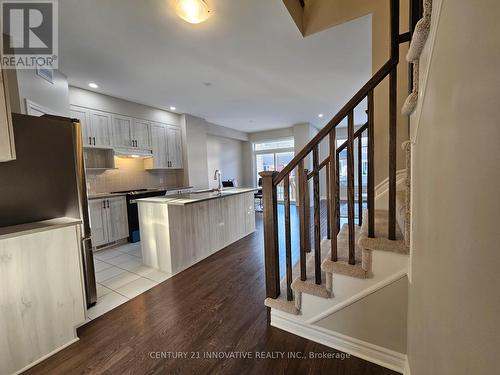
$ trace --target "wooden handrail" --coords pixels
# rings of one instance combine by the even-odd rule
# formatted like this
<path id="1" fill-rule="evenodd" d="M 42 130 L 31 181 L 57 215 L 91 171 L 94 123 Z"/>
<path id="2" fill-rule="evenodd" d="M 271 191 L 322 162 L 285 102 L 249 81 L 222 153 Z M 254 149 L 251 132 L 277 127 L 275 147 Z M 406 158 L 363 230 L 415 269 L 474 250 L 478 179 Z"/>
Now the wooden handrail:
<path id="1" fill-rule="evenodd" d="M 311 251 L 311 229 L 310 203 L 314 203 L 314 280 L 316 284 L 322 284 L 321 224 L 320 171 L 326 167 L 327 208 L 328 214 L 326 223 L 331 246 L 330 260 L 336 262 L 346 259 L 338 259 L 337 248 L 337 237 L 340 231 L 340 152 L 347 148 L 347 194 L 348 264 L 355 266 L 360 264 L 356 260 L 356 241 L 354 220 L 356 199 L 358 203 L 358 226 L 362 223 L 363 194 L 362 157 L 362 141 L 363 134 L 367 132 L 368 177 L 367 175 L 368 237 L 375 237 L 374 204 L 374 91 L 385 78 L 389 77 L 389 238 L 394 240 L 396 224 L 395 194 L 396 190 L 397 94 L 397 68 L 399 61 L 399 44 L 409 40 L 412 31 L 399 35 L 399 0 L 390 0 L 391 21 L 390 26 L 390 58 L 317 134 L 284 168 L 281 172 L 262 172 L 264 204 L 264 226 L 266 285 L 266 295 L 270 298 L 277 298 L 280 294 L 280 287 L 277 194 L 278 184 L 284 183 L 284 211 L 286 274 L 286 299 L 291 302 L 294 298 L 291 286 L 293 277 L 292 266 L 291 216 L 290 212 L 291 198 L 291 174 L 296 168 L 297 184 L 297 200 L 299 218 L 300 252 L 300 280 L 306 281 L 312 278 L 306 273 L 307 252 Z M 367 102 L 368 121 L 357 130 L 354 129 L 354 113 L 356 108 L 365 98 Z M 337 147 L 337 128 L 343 120 L 347 120 L 348 140 Z M 320 143 L 327 137 L 329 138 L 328 156 L 320 163 L 319 156 Z M 355 144 L 357 146 L 358 190 L 355 193 Z M 305 165 L 307 157 L 312 157 L 313 171 L 308 172 Z M 416 15 L 418 10 L 414 4 L 410 7 Z M 312 177 L 313 187 L 311 192 L 309 181 Z"/>
<path id="2" fill-rule="evenodd" d="M 318 133 L 287 165 L 276 177 L 273 184 L 278 185 L 284 178 L 284 176 L 292 172 L 294 168 L 296 168 L 300 161 L 306 157 L 313 149 L 315 145 L 319 144 L 330 132 L 334 128 L 347 116 L 349 112 L 359 104 L 368 94 L 371 90 L 375 89 L 381 81 L 387 77 L 394 67 L 398 65 L 399 61 L 397 56 L 392 58 L 377 71 L 377 72 L 352 98 L 330 121 L 326 126 L 321 129 Z"/>

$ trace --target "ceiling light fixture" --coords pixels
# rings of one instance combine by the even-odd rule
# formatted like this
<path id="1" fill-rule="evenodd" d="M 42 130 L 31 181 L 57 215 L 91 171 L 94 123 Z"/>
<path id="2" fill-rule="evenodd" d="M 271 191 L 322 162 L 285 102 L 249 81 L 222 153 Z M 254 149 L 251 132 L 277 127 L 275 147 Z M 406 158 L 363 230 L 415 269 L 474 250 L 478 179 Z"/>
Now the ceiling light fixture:
<path id="1" fill-rule="evenodd" d="M 94 89 L 100 88 L 99 87 L 96 83 L 92 82 L 91 82 L 87 85 L 90 87 Z"/>
<path id="2" fill-rule="evenodd" d="M 171 106 L 170 109 L 172 111 L 176 111 L 176 107 L 175 106 Z"/>
<path id="3" fill-rule="evenodd" d="M 323 118 L 325 116 L 322 114 L 318 114 L 318 115 L 319 118 Z"/>
<path id="4" fill-rule="evenodd" d="M 210 14 L 210 10 L 207 4 L 202 0 L 177 0 L 177 8 L 176 6 L 177 15 L 184 20 L 189 23 L 198 24 L 207 20 Z"/>

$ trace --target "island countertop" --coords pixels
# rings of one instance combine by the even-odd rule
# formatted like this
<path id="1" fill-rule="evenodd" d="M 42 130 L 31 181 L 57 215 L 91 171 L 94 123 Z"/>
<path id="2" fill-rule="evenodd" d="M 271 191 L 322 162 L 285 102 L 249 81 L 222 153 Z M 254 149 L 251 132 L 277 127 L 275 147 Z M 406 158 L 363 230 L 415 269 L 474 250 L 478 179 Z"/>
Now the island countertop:
<path id="1" fill-rule="evenodd" d="M 222 190 L 222 192 L 211 191 L 174 195 L 176 196 L 155 197 L 138 199 L 137 202 L 144 202 L 164 204 L 180 206 L 201 202 L 214 199 L 218 199 L 239 194 L 247 193 L 259 190 L 255 188 L 243 188 L 226 188 Z"/>

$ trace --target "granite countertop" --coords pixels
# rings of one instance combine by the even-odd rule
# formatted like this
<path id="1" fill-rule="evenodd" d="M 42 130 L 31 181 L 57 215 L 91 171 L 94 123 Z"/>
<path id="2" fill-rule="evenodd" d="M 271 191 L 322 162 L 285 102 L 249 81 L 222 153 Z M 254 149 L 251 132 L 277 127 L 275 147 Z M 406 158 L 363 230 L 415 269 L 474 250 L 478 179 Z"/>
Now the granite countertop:
<path id="1" fill-rule="evenodd" d="M 98 193 L 96 194 L 89 194 L 88 197 L 89 200 L 107 198 L 122 196 L 124 196 L 128 194 L 126 193 Z M 191 189 L 193 187 L 191 186 L 183 186 L 179 187 L 159 188 L 149 188 L 146 190 L 141 192 L 145 193 L 159 191 L 163 191 L 167 192 L 179 190 Z"/>
<path id="2" fill-rule="evenodd" d="M 258 190 L 257 188 L 225 188 L 221 193 L 213 191 L 202 191 L 186 194 L 180 194 L 175 196 L 167 197 L 155 197 L 139 199 L 138 198 L 137 202 L 143 202 L 164 204 L 173 205 L 186 205 L 205 201 L 214 199 L 218 199 L 239 194 L 254 192 Z"/>
<path id="3" fill-rule="evenodd" d="M 79 219 L 64 217 L 29 223 L 5 227 L 0 228 L 0 240 L 17 237 L 30 234 L 61 228 L 71 226 L 78 225 L 83 222 Z"/>

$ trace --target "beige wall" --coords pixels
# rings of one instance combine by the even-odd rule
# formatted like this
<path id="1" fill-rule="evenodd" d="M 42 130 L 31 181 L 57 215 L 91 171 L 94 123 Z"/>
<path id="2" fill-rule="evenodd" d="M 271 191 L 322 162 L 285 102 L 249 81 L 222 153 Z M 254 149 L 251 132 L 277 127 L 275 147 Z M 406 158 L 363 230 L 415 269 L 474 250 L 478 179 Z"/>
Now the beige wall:
<path id="1" fill-rule="evenodd" d="M 321 320 L 316 325 L 342 334 L 401 353 L 406 353 L 407 317 L 408 279 L 405 277 L 377 291 L 347 307 Z"/>
<path id="2" fill-rule="evenodd" d="M 413 216 L 412 275 L 409 294 L 408 352 L 412 375 L 489 375 L 498 373 L 498 356 L 500 345 L 500 294 L 497 289 L 500 284 L 500 232 L 499 228 L 500 156 L 499 150 L 500 132 L 498 109 L 500 101 L 500 21 L 500 2 L 496 0 L 442 0 L 441 17 L 432 21 L 437 28 L 434 51 L 430 60 L 429 74 L 422 103 L 422 113 L 412 119 L 412 127 L 418 126 L 413 153 Z"/>
<path id="3" fill-rule="evenodd" d="M 390 52 L 390 17 L 389 0 L 306 0 L 306 6 L 302 15 L 303 35 L 308 36 L 365 15 L 372 14 L 372 69 L 374 74 L 389 58 Z M 388 177 L 388 127 L 389 121 L 388 98 L 388 78 L 375 90 L 375 185 Z M 398 68 L 398 145 L 408 139 L 408 119 L 399 112 L 408 94 L 408 65 L 405 59 L 408 44 L 403 44 L 400 49 L 401 62 Z M 401 33 L 408 31 L 408 0 L 401 0 Z M 398 162 L 397 169 L 405 168 L 404 155 L 399 146 L 398 149 Z"/>

